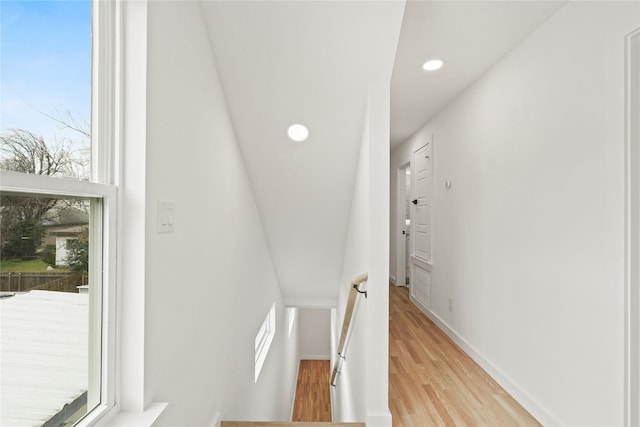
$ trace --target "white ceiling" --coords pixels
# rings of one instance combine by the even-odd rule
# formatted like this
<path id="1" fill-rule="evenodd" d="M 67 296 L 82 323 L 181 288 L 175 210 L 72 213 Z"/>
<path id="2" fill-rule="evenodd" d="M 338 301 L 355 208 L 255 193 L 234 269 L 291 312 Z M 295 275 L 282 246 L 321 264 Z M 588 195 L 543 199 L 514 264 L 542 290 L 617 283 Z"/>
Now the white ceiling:
<path id="1" fill-rule="evenodd" d="M 330 301 L 335 300 L 340 275 L 369 81 L 389 78 L 393 68 L 391 118 L 391 141 L 395 144 L 405 140 L 427 120 L 555 11 L 562 4 L 558 2 L 413 1 L 406 3 L 399 1 L 202 1 L 201 5 L 225 93 L 283 294 L 289 302 Z M 309 127 L 310 137 L 306 143 L 293 143 L 286 138 L 287 126 L 299 122 Z M 421 63 L 433 54 L 446 60 L 445 68 L 429 75 L 421 71 Z"/>
<path id="2" fill-rule="evenodd" d="M 405 141 L 428 120 L 541 24 L 566 2 L 559 1 L 407 1 L 393 72 L 391 99 L 391 140 L 392 148 Z M 446 61 L 442 69 L 431 73 L 423 71 L 421 67 L 426 60 L 435 56 Z"/>
<path id="3" fill-rule="evenodd" d="M 201 5 L 230 111 L 255 196 L 282 291 L 287 301 L 333 301 L 337 296 L 337 287 L 342 268 L 344 248 L 369 81 L 390 78 L 404 7 L 403 2 L 335 2 L 313 1 L 291 2 L 281 1 L 235 2 L 202 1 Z M 306 143 L 293 143 L 285 136 L 288 125 L 299 122 L 309 127 L 310 135 Z"/>

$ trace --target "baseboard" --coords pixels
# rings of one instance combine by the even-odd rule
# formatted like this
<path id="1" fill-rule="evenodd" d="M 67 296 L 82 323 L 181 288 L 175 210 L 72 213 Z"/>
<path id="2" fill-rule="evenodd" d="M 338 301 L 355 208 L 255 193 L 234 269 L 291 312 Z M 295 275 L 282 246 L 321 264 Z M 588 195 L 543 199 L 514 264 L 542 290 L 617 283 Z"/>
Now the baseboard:
<path id="1" fill-rule="evenodd" d="M 367 414 L 366 425 L 368 427 L 392 427 L 392 415 L 388 409 L 387 412 L 383 414 Z"/>
<path id="2" fill-rule="evenodd" d="M 411 302 L 415 305 L 442 330 L 466 353 L 499 384 L 538 421 L 543 425 L 564 425 L 519 386 L 478 351 L 467 341 L 454 330 L 442 319 L 433 311 L 429 310 L 414 297 L 410 296 Z"/>
<path id="3" fill-rule="evenodd" d="M 299 359 L 297 365 L 296 370 L 295 381 L 292 398 L 291 404 L 291 408 L 289 420 L 291 421 L 293 417 L 294 408 L 297 390 L 297 385 L 299 374 L 299 370 L 300 364 Z"/>
<path id="4" fill-rule="evenodd" d="M 392 275 L 390 275 L 389 278 L 389 280 L 393 285 L 398 286 L 397 284 L 396 277 Z"/>
<path id="5" fill-rule="evenodd" d="M 209 425 L 209 427 L 220 427 L 221 423 L 221 414 L 218 412 L 216 412 Z"/>
<path id="6" fill-rule="evenodd" d="M 300 355 L 299 358 L 299 360 L 330 360 L 332 356 L 328 355 Z"/>

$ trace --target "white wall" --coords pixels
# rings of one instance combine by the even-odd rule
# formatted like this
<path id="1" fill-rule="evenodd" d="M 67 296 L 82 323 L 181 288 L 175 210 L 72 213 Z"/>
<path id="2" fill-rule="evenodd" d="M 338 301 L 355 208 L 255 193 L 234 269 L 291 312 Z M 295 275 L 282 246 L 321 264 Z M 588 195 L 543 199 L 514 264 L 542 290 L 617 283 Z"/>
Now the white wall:
<path id="1" fill-rule="evenodd" d="M 146 181 L 146 258 L 144 268 L 146 273 L 144 374 L 146 401 L 169 401 L 169 406 L 159 419 L 157 426 L 208 426 L 218 411 L 224 419 L 259 420 L 289 420 L 296 377 L 297 332 L 289 336 L 286 313 L 259 216 L 221 88 L 197 1 L 150 2 L 148 8 L 148 56 Z M 276 334 L 258 382 L 254 384 L 254 338 L 269 309 L 276 302 Z M 156 209 L 159 200 L 173 201 L 175 205 L 175 233 L 161 234 L 156 233 Z"/>
<path id="2" fill-rule="evenodd" d="M 333 331 L 335 343 L 339 342 L 351 280 L 355 277 L 368 271 L 368 259 L 370 247 L 369 224 L 369 188 L 368 184 L 369 170 L 369 112 L 366 114 L 353 194 L 342 274 L 339 291 L 337 313 Z M 352 330 L 346 354 L 347 360 L 342 363 L 341 374 L 337 377 L 336 387 L 332 389 L 333 418 L 334 422 L 362 422 L 366 416 L 366 331 L 367 303 L 359 296 L 356 310 L 352 318 Z M 331 362 L 333 367 L 337 358 L 334 352 Z"/>
<path id="3" fill-rule="evenodd" d="M 330 359 L 331 318 L 331 309 L 298 309 L 299 318 L 298 322 L 300 334 L 299 337 L 299 354 L 301 359 L 322 360 Z"/>
<path id="4" fill-rule="evenodd" d="M 391 155 L 391 198 L 395 204 L 396 170 L 431 133 L 434 138 L 433 266 L 431 296 L 432 317 L 440 321 L 461 344 L 543 423 L 569 425 L 621 425 L 623 421 L 623 374 L 624 86 L 624 36 L 640 25 L 640 8 L 637 2 L 570 2 Z M 395 241 L 393 237 L 389 263 L 395 272 Z M 452 180 L 452 190 L 445 193 L 444 180 Z M 395 224 L 395 205 L 391 207 L 391 225 Z M 447 308 L 450 296 L 453 300 L 453 312 Z"/>
<path id="5" fill-rule="evenodd" d="M 334 331 L 336 343 L 342 324 L 350 282 L 354 277 L 368 271 L 369 277 L 366 287 L 369 297 L 359 296 L 353 320 L 353 330 L 340 376 L 334 390 L 334 421 L 344 422 L 353 421 L 365 421 L 369 427 L 383 426 L 391 427 L 391 417 L 388 407 L 388 266 L 386 262 L 388 258 L 389 190 L 389 153 L 388 148 L 389 126 L 389 82 L 370 84 L 368 107 L 363 126 L 363 135 L 352 202 L 338 302 L 337 320 Z"/>

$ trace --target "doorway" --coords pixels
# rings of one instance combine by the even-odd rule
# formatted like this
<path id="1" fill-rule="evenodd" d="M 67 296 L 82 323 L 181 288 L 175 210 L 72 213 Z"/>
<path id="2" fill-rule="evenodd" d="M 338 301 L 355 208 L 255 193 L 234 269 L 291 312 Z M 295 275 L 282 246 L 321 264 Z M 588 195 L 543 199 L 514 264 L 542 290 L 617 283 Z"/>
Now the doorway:
<path id="1" fill-rule="evenodd" d="M 411 276 L 410 266 L 411 254 L 411 211 L 410 207 L 411 199 L 411 167 L 409 162 L 397 169 L 397 218 L 398 218 L 396 230 L 397 237 L 396 286 L 410 286 Z"/>

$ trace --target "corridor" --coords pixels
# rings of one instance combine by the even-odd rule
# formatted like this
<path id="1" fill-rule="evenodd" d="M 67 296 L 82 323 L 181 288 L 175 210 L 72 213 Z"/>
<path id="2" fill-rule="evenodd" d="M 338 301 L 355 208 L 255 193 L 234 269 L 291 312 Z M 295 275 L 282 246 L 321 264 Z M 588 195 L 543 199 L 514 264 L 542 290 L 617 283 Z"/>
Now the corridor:
<path id="1" fill-rule="evenodd" d="M 410 301 L 408 288 L 390 285 L 389 292 L 389 329 L 389 405 L 393 418 L 393 427 L 452 426 L 538 426 L 541 425 Z"/>

